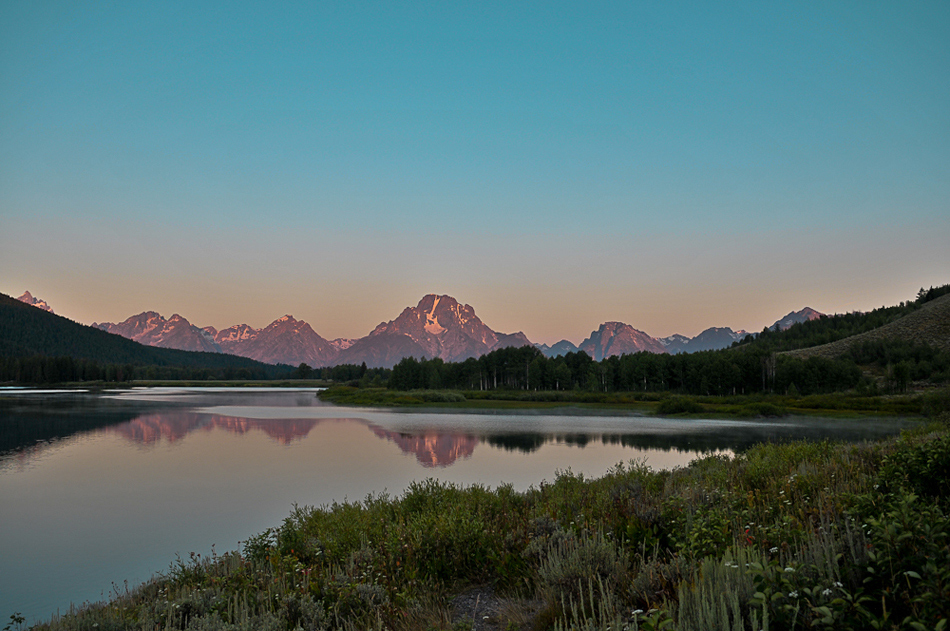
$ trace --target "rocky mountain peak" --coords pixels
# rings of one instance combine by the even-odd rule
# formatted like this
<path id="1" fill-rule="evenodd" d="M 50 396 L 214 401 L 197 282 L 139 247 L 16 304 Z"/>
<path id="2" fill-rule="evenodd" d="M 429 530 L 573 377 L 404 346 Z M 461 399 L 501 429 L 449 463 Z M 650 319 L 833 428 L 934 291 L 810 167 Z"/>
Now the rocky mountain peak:
<path id="1" fill-rule="evenodd" d="M 193 325 L 181 315 L 175 314 L 167 320 L 155 311 L 148 311 L 129 318 L 121 323 L 93 323 L 94 327 L 125 337 L 146 345 L 192 351 L 221 352 L 221 349 L 214 339 L 212 334 Z"/>
<path id="2" fill-rule="evenodd" d="M 658 340 L 627 324 L 614 321 L 602 323 L 597 331 L 593 331 L 590 337 L 579 345 L 579 350 L 583 351 L 598 361 L 610 356 L 628 354 L 644 351 L 661 354 L 665 354 L 668 352 L 665 346 Z"/>
<path id="3" fill-rule="evenodd" d="M 34 297 L 29 291 L 26 291 L 16 299 L 21 302 L 38 308 L 51 313 L 55 313 L 48 303 L 44 300 Z"/>
<path id="4" fill-rule="evenodd" d="M 340 363 L 358 363 L 366 362 L 368 366 L 390 366 L 407 356 L 438 358 L 448 361 L 462 361 L 470 357 L 477 357 L 496 348 L 531 344 L 521 332 L 509 335 L 497 333 L 482 322 L 470 305 L 460 303 L 453 297 L 447 295 L 427 294 L 413 307 L 406 307 L 396 319 L 379 325 L 365 338 L 357 341 L 341 352 Z"/>
<path id="5" fill-rule="evenodd" d="M 805 307 L 799 311 L 793 311 L 774 323 L 768 328 L 771 330 L 785 330 L 796 324 L 807 321 L 818 319 L 825 315 L 809 307 Z"/>

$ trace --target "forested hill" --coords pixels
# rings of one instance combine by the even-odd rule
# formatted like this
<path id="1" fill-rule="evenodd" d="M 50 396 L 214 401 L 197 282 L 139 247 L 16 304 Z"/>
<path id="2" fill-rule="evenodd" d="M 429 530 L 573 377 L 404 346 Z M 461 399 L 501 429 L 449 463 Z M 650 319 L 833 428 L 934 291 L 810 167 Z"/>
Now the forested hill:
<path id="1" fill-rule="evenodd" d="M 146 346 L 119 336 L 74 322 L 66 318 L 33 307 L 4 294 L 0 294 L 0 357 L 8 361 L 32 357 L 61 358 L 139 367 L 146 366 L 240 372 L 241 376 L 262 378 L 280 376 L 287 371 L 287 367 L 272 366 L 246 358 L 217 353 L 192 352 Z"/>
<path id="2" fill-rule="evenodd" d="M 733 346 L 763 352 L 782 352 L 821 346 L 880 329 L 922 310 L 929 311 L 933 303 L 945 303 L 950 292 L 950 284 L 927 290 L 921 289 L 915 299 L 890 307 L 882 307 L 866 313 L 857 312 L 845 314 L 838 314 L 796 324 L 783 331 L 764 330 L 756 336 L 751 336 Z M 931 311 L 931 315 L 924 318 L 915 315 L 898 328 L 906 333 L 898 335 L 896 339 L 916 343 L 922 343 L 946 350 L 946 333 L 910 333 L 918 326 L 929 326 L 924 322 L 941 312 L 946 319 L 945 311 Z M 882 336 L 886 337 L 899 329 L 885 328 Z"/>
<path id="3" fill-rule="evenodd" d="M 876 343 L 898 341 L 913 344 L 924 344 L 945 352 L 950 351 L 950 294 L 946 294 L 926 303 L 918 309 L 880 327 L 830 343 L 787 352 L 791 355 L 803 358 L 815 356 L 830 358 L 840 357 L 852 351 L 856 347 Z"/>

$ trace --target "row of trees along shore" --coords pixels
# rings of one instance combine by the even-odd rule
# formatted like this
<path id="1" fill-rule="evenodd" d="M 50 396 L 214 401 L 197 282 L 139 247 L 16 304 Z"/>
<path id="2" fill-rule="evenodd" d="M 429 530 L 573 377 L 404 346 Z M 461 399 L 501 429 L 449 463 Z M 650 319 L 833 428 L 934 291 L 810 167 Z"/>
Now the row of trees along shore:
<path id="1" fill-rule="evenodd" d="M 802 395 L 877 387 L 851 358 L 832 360 L 816 357 L 804 360 L 767 353 L 735 351 L 713 351 L 690 354 L 661 355 L 644 352 L 595 361 L 585 353 L 578 352 L 548 359 L 533 347 L 499 349 L 479 358 L 450 364 L 439 359 L 405 358 L 393 368 L 387 387 L 396 390 L 442 389 L 467 390 L 585 390 L 593 392 L 670 392 L 701 395 L 724 395 L 799 391 Z M 905 361 L 898 371 L 891 365 L 889 382 L 894 390 L 906 389 L 912 373 L 911 364 Z M 943 354 L 936 364 L 941 368 L 940 381 L 945 381 L 950 359 Z M 933 356 L 928 350 L 914 348 L 912 352 Z"/>

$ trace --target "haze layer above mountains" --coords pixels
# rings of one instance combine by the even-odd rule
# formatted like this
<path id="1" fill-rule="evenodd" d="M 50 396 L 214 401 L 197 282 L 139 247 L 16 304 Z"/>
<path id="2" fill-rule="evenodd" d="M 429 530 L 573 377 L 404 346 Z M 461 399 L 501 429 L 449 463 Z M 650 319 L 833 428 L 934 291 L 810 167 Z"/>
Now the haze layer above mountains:
<path id="1" fill-rule="evenodd" d="M 149 311 L 133 316 L 120 323 L 93 323 L 93 327 L 125 337 L 146 345 L 184 350 L 228 353 L 272 364 L 298 365 L 304 363 L 312 367 L 365 363 L 369 367 L 391 367 L 405 357 L 440 358 L 447 362 L 457 362 L 482 355 L 498 348 L 533 345 L 523 332 L 507 334 L 494 331 L 480 320 L 471 306 L 461 304 L 451 296 L 428 294 L 414 307 L 407 307 L 396 319 L 380 324 L 364 338 L 325 340 L 307 323 L 286 314 L 260 330 L 243 323 L 219 331 L 212 327 L 199 328 L 177 313 L 166 319 L 157 312 Z M 749 334 L 726 327 L 709 328 L 693 338 L 677 335 L 658 339 L 622 322 L 605 322 L 577 347 L 566 339 L 551 346 L 535 344 L 548 357 L 582 350 L 598 361 L 606 357 L 644 351 L 671 354 L 724 348 Z M 815 319 L 823 315 L 809 308 L 787 314 L 770 327 L 784 329 L 797 322 Z M 26 292 L 18 300 L 50 311 L 49 305 Z"/>

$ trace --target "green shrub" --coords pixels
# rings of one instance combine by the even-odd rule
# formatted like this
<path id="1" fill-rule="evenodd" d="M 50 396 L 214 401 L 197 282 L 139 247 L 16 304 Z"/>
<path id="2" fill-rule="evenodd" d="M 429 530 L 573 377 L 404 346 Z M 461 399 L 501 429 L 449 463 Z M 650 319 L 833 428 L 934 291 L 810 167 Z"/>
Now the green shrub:
<path id="1" fill-rule="evenodd" d="M 688 580 L 680 583 L 678 593 L 676 618 L 678 631 L 705 631 L 711 629 L 745 629 L 744 621 L 748 609 L 747 604 L 755 592 L 752 575 L 746 570 L 751 563 L 760 563 L 764 560 L 760 554 L 740 547 L 722 557 L 707 557 L 701 561 Z"/>
<path id="2" fill-rule="evenodd" d="M 670 415 L 686 413 L 703 413 L 704 407 L 692 399 L 684 397 L 671 397 L 660 402 L 657 408 L 657 413 L 665 415 Z"/>
<path id="3" fill-rule="evenodd" d="M 606 538 L 602 532 L 585 532 L 577 536 L 565 536 L 556 538 L 556 543 L 551 544 L 538 569 L 538 579 L 541 591 L 547 601 L 554 604 L 565 602 L 580 603 L 586 589 L 595 584 L 601 585 L 602 590 L 612 592 L 623 583 L 628 565 L 628 559 L 624 550 Z"/>
<path id="4" fill-rule="evenodd" d="M 883 492 L 902 493 L 910 492 L 924 497 L 945 501 L 950 500 L 950 435 L 944 435 L 921 443 L 914 441 L 905 444 L 897 451 L 885 457 L 877 477 Z"/>
<path id="5" fill-rule="evenodd" d="M 755 416 L 765 417 L 770 418 L 783 417 L 788 415 L 788 411 L 783 408 L 774 404 L 765 402 L 761 402 L 759 403 L 754 403 L 743 406 L 743 409 Z"/>

